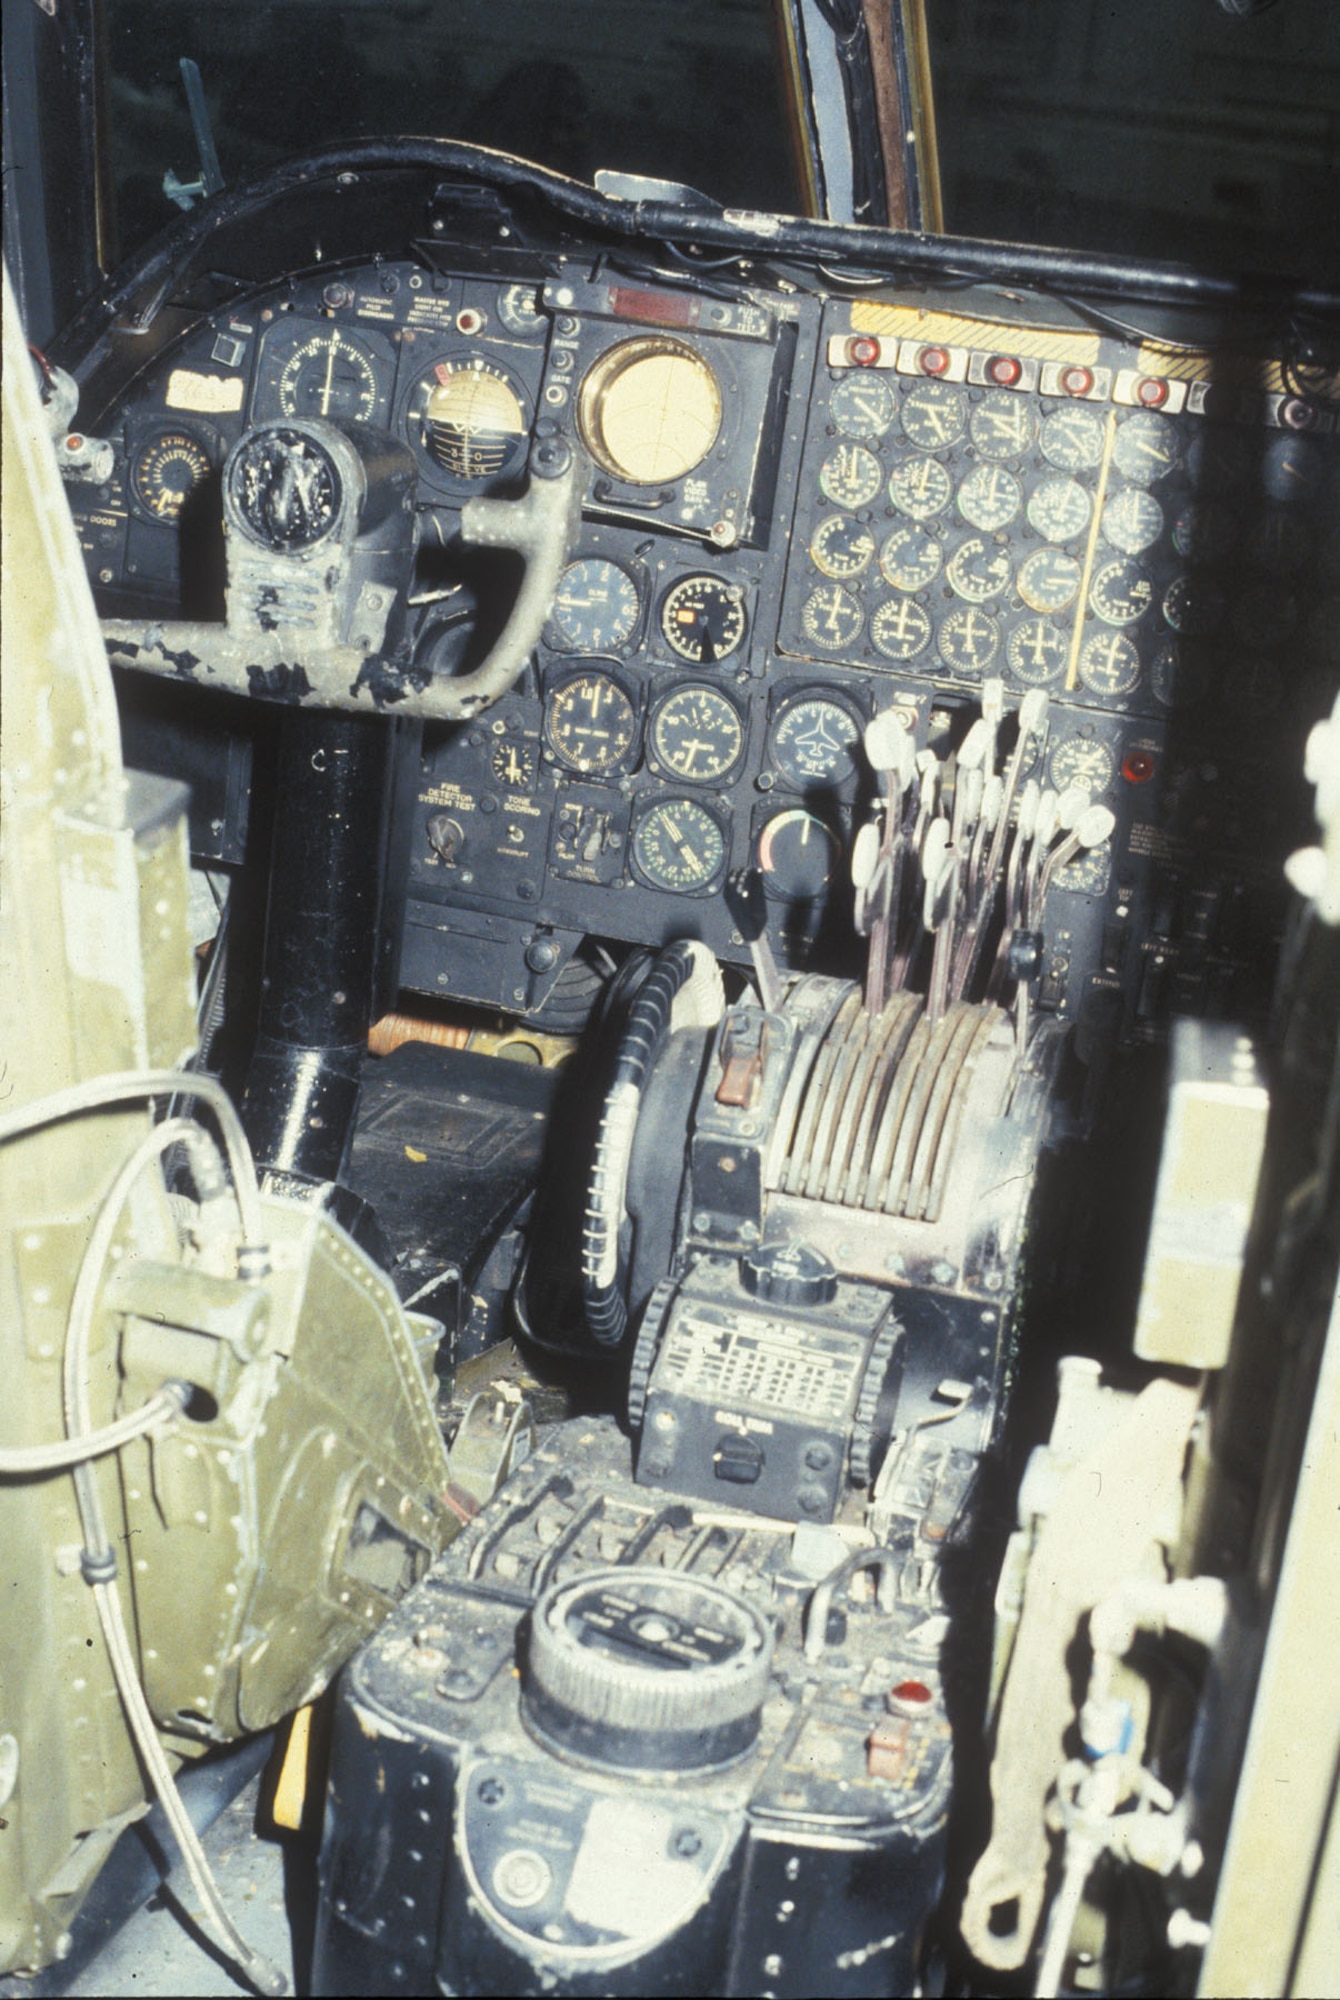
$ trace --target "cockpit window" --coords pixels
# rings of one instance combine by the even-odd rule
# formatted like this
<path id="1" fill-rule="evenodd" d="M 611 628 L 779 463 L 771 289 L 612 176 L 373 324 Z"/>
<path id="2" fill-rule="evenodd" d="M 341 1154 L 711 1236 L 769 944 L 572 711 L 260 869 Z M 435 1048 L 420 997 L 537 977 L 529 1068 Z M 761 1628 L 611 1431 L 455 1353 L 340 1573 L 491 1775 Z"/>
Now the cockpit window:
<path id="1" fill-rule="evenodd" d="M 398 0 L 287 0 L 287 4 L 259 4 L 259 0 L 112 0 L 108 9 L 109 117 L 121 254 L 134 250 L 176 214 L 164 175 L 189 188 L 201 167 L 180 69 L 182 57 L 197 63 L 222 175 L 233 184 L 287 156 L 351 138 L 409 133 L 458 138 L 512 153 L 587 181 L 602 167 L 686 183 L 729 205 L 795 213 L 799 202 L 788 146 L 770 0 Z"/>

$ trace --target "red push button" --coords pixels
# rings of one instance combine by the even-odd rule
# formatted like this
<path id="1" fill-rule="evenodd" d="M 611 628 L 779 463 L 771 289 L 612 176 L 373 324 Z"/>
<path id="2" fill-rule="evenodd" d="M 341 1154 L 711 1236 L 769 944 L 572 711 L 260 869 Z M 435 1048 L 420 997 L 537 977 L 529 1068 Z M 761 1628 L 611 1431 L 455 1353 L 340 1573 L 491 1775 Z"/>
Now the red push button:
<path id="1" fill-rule="evenodd" d="M 1016 386 L 1022 378 L 1023 370 L 1022 362 L 1016 357 L 1002 354 L 994 356 L 989 360 L 985 372 L 989 380 L 995 384 L 1007 388 Z"/>
<path id="2" fill-rule="evenodd" d="M 1080 397 L 1089 395 L 1094 385 L 1094 375 L 1092 370 L 1082 365 L 1073 365 L 1062 369 L 1059 378 L 1059 384 L 1063 392 L 1071 396 Z"/>
<path id="3" fill-rule="evenodd" d="M 876 365 L 881 357 L 881 345 L 878 339 L 866 336 L 852 338 L 848 343 L 847 351 L 849 361 L 854 365 L 864 367 Z"/>
<path id="4" fill-rule="evenodd" d="M 949 369 L 951 360 L 948 350 L 940 346 L 927 346 L 922 348 L 918 357 L 918 365 L 923 373 L 932 377 L 942 376 Z"/>

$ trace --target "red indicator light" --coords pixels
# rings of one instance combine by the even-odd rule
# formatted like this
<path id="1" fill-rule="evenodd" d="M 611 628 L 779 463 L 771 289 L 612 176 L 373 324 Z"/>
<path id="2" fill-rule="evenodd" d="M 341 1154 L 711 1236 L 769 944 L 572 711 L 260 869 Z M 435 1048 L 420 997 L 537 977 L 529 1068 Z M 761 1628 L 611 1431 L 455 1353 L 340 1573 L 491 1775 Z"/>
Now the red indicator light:
<path id="1" fill-rule="evenodd" d="M 995 355 L 989 361 L 985 371 L 989 380 L 998 386 L 1015 387 L 1022 378 L 1023 370 L 1022 362 L 1015 357 L 1007 355 Z"/>
<path id="2" fill-rule="evenodd" d="M 688 295 L 668 294 L 628 287 L 612 287 L 610 293 L 610 310 L 616 318 L 642 320 L 655 324 L 671 326 L 697 325 L 700 316 L 699 301 Z"/>
<path id="3" fill-rule="evenodd" d="M 928 346 L 921 349 L 918 359 L 918 364 L 922 372 L 928 376 L 937 377 L 946 373 L 950 366 L 951 358 L 947 349 L 939 346 Z"/>
<path id="4" fill-rule="evenodd" d="M 1079 365 L 1074 365 L 1062 369 L 1059 379 L 1060 388 L 1070 396 L 1080 397 L 1089 395 L 1094 385 L 1094 375 L 1092 369 Z"/>
<path id="5" fill-rule="evenodd" d="M 852 338 L 847 345 L 848 360 L 854 365 L 864 367 L 876 365 L 881 357 L 881 345 L 878 339 L 867 336 Z"/>
<path id="6" fill-rule="evenodd" d="M 1311 429 L 1316 422 L 1317 412 L 1313 405 L 1299 398 L 1290 398 L 1281 405 L 1280 414 L 1281 422 L 1290 429 L 1300 431 Z"/>
<path id="7" fill-rule="evenodd" d="M 1131 749 L 1125 756 L 1122 766 L 1122 773 L 1127 782 L 1134 784 L 1143 784 L 1153 776 L 1155 768 L 1155 758 L 1149 751 L 1138 749 Z"/>
<path id="8" fill-rule="evenodd" d="M 76 433 L 72 433 L 67 436 L 66 443 L 67 448 L 71 450 L 77 450 L 82 448 L 84 441 L 82 435 Z"/>
<path id="9" fill-rule="evenodd" d="M 1169 394 L 1169 385 L 1164 379 L 1151 377 L 1139 377 L 1135 385 L 1135 398 L 1140 405 L 1147 408 L 1158 408 L 1167 401 Z"/>
<path id="10" fill-rule="evenodd" d="M 469 335 L 479 332 L 484 324 L 484 314 L 476 308 L 462 308 L 457 315 L 456 323 L 457 329 L 461 334 Z"/>
<path id="11" fill-rule="evenodd" d="M 923 1682 L 913 1679 L 908 1679 L 900 1682 L 891 1689 L 889 1699 L 901 1705 L 912 1706 L 922 1706 L 931 1702 L 933 1698 L 931 1689 Z"/>

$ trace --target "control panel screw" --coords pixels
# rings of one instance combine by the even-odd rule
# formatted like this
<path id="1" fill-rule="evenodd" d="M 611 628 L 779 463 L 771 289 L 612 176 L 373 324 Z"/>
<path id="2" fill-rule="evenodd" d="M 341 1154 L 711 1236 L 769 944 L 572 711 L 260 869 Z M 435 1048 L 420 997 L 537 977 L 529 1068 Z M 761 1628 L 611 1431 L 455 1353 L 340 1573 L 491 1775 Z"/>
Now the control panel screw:
<path id="1" fill-rule="evenodd" d="M 687 1859 L 693 1858 L 700 1853 L 702 1846 L 702 1838 L 694 1828 L 685 1828 L 676 1833 L 673 1840 L 673 1851 L 676 1856 Z"/>
<path id="2" fill-rule="evenodd" d="M 477 1798 L 486 1806 L 498 1806 L 506 1796 L 506 1788 L 501 1779 L 491 1776 L 481 1780 L 477 1788 Z"/>

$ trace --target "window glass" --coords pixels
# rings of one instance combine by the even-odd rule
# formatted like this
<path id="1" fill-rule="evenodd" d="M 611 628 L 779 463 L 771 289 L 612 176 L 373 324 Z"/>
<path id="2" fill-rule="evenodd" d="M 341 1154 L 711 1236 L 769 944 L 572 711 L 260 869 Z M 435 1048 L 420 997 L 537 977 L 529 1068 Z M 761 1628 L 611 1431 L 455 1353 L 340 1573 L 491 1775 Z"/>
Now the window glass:
<path id="1" fill-rule="evenodd" d="M 165 169 L 187 183 L 198 177 L 198 162 L 178 63 L 185 56 L 199 64 L 222 174 L 232 184 L 282 158 L 353 137 L 410 133 L 459 138 L 504 150 L 587 181 L 602 167 L 685 182 L 730 205 L 795 212 L 797 196 L 787 143 L 770 0 L 344 0 L 281 0 L 281 5 L 239 0 L 109 0 L 110 121 L 122 254 L 131 251 L 178 213 L 162 191 Z"/>

